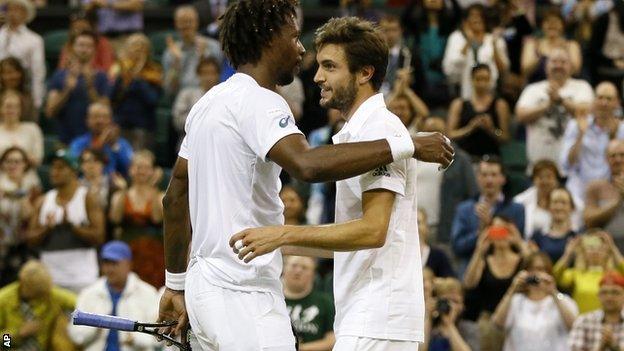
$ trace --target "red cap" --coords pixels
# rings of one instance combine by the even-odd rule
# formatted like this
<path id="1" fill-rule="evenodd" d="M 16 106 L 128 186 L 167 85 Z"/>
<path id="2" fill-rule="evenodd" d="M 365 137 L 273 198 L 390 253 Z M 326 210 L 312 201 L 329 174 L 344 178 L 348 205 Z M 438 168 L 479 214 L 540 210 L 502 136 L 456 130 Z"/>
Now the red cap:
<path id="1" fill-rule="evenodd" d="M 617 272 L 612 271 L 604 274 L 601 280 L 599 285 L 602 286 L 607 284 L 612 285 L 617 285 L 623 288 L 624 288 L 624 276 L 621 274 Z"/>

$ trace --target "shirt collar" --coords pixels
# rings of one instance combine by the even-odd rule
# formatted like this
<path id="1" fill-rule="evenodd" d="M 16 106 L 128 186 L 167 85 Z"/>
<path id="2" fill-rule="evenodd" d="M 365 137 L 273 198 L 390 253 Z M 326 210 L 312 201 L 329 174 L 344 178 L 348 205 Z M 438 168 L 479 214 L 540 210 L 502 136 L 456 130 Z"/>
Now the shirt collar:
<path id="1" fill-rule="evenodd" d="M 27 27 L 23 24 L 19 26 L 14 32 L 21 34 L 25 32 L 26 28 Z M 6 31 L 7 33 L 10 32 L 10 29 L 8 24 L 6 24 L 0 28 L 0 31 Z"/>
<path id="2" fill-rule="evenodd" d="M 381 108 L 386 108 L 383 94 L 379 93 L 370 97 L 360 105 L 351 118 L 347 121 L 343 127 L 333 138 L 334 142 L 337 142 L 339 137 L 355 135 L 362 127 L 373 112 Z"/>
<path id="3" fill-rule="evenodd" d="M 233 79 L 237 81 L 246 82 L 247 84 L 251 84 L 256 86 L 260 86 L 259 85 L 255 79 L 249 75 L 244 73 L 238 72 L 234 74 L 230 79 Z"/>

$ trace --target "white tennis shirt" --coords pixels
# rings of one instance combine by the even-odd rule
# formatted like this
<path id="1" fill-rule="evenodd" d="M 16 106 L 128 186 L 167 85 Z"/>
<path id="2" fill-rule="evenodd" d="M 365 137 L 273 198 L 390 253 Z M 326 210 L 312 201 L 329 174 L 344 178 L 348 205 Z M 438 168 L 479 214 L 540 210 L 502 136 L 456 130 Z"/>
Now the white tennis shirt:
<path id="1" fill-rule="evenodd" d="M 278 94 L 262 87 L 249 75 L 237 73 L 224 82 L 212 88 L 192 107 L 185 125 L 186 135 L 182 143 L 179 156 L 188 160 L 189 198 L 190 219 L 193 231 L 191 249 L 191 258 L 196 258 L 205 278 L 214 285 L 235 290 L 250 291 L 267 291 L 282 295 L 282 287 L 279 279 L 282 269 L 282 258 L 279 250 L 257 258 L 248 264 L 239 260 L 230 247 L 229 240 L 233 234 L 248 228 L 283 224 L 283 204 L 278 196 L 281 186 L 279 178 L 281 167 L 269 160 L 267 154 L 278 141 L 287 135 L 301 133 L 296 126 L 287 102 Z"/>
<path id="2" fill-rule="evenodd" d="M 349 252 L 335 252 L 334 257 L 334 289 L 336 313 L 334 329 L 337 336 L 354 336 L 393 340 L 424 341 L 424 304 L 423 283 L 417 221 L 416 180 L 416 159 L 397 161 L 359 176 L 336 182 L 336 223 L 362 218 L 362 193 L 374 189 L 386 189 L 396 194 L 385 244 L 382 248 Z M 397 134 L 410 134 L 398 117 L 387 110 L 382 94 L 377 94 L 364 102 L 340 131 L 333 138 L 334 143 L 369 141 L 391 137 Z"/>

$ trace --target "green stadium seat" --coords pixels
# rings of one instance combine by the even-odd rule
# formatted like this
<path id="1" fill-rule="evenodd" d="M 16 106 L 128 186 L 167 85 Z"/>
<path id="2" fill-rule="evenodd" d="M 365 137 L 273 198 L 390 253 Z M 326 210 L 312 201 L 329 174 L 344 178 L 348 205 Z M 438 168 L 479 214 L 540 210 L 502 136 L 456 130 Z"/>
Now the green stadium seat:
<path id="1" fill-rule="evenodd" d="M 64 45 L 68 39 L 68 30 L 56 30 L 45 33 L 43 37 L 45 50 L 46 62 L 48 66 L 48 74 L 54 71 L 58 65 L 59 57 L 61 52 Z"/>
<path id="2" fill-rule="evenodd" d="M 48 165 L 42 165 L 37 168 L 37 173 L 41 181 L 42 186 L 44 191 L 47 191 L 51 189 L 51 185 L 49 180 L 50 168 Z"/>
<path id="3" fill-rule="evenodd" d="M 526 174 L 524 170 L 520 171 L 515 171 L 511 170 L 507 172 L 507 179 L 509 191 L 511 196 L 514 196 L 522 192 L 531 186 L 530 180 Z"/>
<path id="4" fill-rule="evenodd" d="M 505 167 L 511 170 L 524 172 L 528 164 L 526 153 L 526 146 L 524 142 L 512 140 L 506 144 L 501 147 L 501 154 L 503 163 Z"/>
<path id="5" fill-rule="evenodd" d="M 163 30 L 161 31 L 157 31 L 152 33 L 148 36 L 150 40 L 152 47 L 152 54 L 154 58 L 157 62 L 162 62 L 162 56 L 167 48 L 166 39 L 168 35 L 173 35 L 176 39 L 178 34 L 173 30 Z"/>
<path id="6" fill-rule="evenodd" d="M 63 148 L 64 145 L 62 144 L 56 135 L 45 135 L 44 138 L 44 160 L 48 160 L 57 150 Z"/>
<path id="7" fill-rule="evenodd" d="M 172 172 L 171 168 L 163 168 L 163 176 L 159 184 L 159 188 L 164 191 L 165 191 L 169 183 L 171 176 Z"/>

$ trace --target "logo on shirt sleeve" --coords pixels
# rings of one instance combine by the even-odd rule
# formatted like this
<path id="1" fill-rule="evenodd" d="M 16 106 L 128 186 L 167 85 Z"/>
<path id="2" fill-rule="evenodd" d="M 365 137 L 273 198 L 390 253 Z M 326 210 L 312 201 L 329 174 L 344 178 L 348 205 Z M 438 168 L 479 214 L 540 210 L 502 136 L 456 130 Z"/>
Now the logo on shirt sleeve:
<path id="1" fill-rule="evenodd" d="M 288 116 L 281 118 L 279 121 L 279 125 L 281 128 L 285 128 L 287 127 L 289 122 L 290 116 Z"/>
<path id="2" fill-rule="evenodd" d="M 373 171 L 372 176 L 377 177 L 385 176 L 386 177 L 390 177 L 390 174 L 388 170 L 387 166 L 382 166 L 380 167 L 379 167 Z"/>

